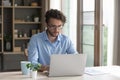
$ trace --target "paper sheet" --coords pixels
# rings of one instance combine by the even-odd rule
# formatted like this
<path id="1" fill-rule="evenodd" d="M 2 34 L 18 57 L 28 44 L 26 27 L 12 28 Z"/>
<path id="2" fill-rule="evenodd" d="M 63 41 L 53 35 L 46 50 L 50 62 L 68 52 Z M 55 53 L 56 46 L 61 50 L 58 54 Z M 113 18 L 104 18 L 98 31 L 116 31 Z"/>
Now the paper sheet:
<path id="1" fill-rule="evenodd" d="M 86 70 L 85 68 L 85 74 L 94 75 L 99 75 L 106 74 L 108 72 L 104 72 L 96 69 L 91 68 L 87 68 Z"/>

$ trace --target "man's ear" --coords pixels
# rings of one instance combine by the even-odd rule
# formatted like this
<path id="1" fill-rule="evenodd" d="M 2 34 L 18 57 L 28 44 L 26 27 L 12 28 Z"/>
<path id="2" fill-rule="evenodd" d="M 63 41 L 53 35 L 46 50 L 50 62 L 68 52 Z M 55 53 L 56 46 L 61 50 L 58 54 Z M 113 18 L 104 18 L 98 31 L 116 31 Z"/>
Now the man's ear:
<path id="1" fill-rule="evenodd" d="M 47 23 L 46 22 L 45 25 L 45 31 L 48 27 Z"/>
<path id="2" fill-rule="evenodd" d="M 46 31 L 48 27 L 45 27 L 45 29 Z"/>

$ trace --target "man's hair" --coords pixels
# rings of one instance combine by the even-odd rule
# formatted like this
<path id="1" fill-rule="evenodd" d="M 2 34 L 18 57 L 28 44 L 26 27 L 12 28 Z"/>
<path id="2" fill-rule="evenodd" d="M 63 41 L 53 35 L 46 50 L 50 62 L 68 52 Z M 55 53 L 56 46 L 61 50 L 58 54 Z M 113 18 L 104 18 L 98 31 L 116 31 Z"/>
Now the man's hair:
<path id="1" fill-rule="evenodd" d="M 63 22 L 63 26 L 66 21 L 66 18 L 62 12 L 57 10 L 58 9 L 51 9 L 47 11 L 45 15 L 45 19 L 46 23 L 48 23 L 50 18 L 54 18 L 62 21 Z"/>

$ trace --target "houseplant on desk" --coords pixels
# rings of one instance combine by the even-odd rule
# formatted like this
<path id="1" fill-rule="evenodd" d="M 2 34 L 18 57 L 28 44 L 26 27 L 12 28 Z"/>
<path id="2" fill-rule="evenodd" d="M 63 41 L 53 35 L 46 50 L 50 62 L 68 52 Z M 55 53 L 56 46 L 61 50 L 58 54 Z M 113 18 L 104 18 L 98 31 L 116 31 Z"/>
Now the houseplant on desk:
<path id="1" fill-rule="evenodd" d="M 37 71 L 41 68 L 41 64 L 37 63 L 38 64 L 29 63 L 25 66 L 27 66 L 27 68 L 31 70 L 31 73 L 30 73 L 33 79 L 36 79 L 37 77 Z"/>

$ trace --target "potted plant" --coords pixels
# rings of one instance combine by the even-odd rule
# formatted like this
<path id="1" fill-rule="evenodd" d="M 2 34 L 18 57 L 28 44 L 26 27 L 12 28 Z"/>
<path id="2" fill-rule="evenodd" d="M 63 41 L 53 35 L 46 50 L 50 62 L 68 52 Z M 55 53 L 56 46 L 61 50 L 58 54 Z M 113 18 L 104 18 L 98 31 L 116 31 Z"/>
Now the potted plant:
<path id="1" fill-rule="evenodd" d="M 38 63 L 38 64 L 29 63 L 26 65 L 29 70 L 30 68 L 31 73 L 30 73 L 33 79 L 36 79 L 37 77 L 37 71 L 41 68 L 41 64 Z"/>

